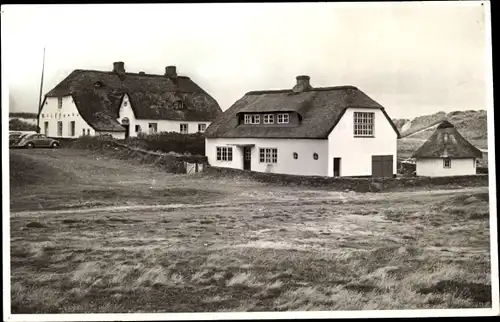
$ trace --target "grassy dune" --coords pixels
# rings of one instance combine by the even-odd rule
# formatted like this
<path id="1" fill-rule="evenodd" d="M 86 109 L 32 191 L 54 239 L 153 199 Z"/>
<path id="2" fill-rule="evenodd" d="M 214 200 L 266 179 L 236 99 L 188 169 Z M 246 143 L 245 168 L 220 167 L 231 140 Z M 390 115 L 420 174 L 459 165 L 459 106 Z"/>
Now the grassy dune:
<path id="1" fill-rule="evenodd" d="M 184 176 L 164 174 L 150 167 L 137 167 L 122 161 L 111 160 L 62 149 L 53 154 L 37 151 L 16 151 L 19 158 L 30 158 L 55 169 L 71 173 L 77 178 L 65 187 L 48 180 L 45 189 L 40 189 L 40 182 L 13 189 L 13 201 L 18 210 L 11 214 L 12 313 L 23 313 L 268 311 L 293 310 L 341 310 L 491 307 L 488 193 L 487 187 L 452 190 L 402 192 L 387 194 L 366 194 L 308 190 L 278 187 L 247 181 L 207 178 L 202 175 Z M 113 210 L 97 205 L 72 210 L 62 206 L 75 201 L 75 195 L 88 188 L 93 181 L 95 193 L 79 197 L 98 200 L 108 191 L 123 207 Z M 39 201 L 49 200 L 55 192 L 59 197 L 59 208 L 18 202 L 33 193 Z M 103 168 L 116 168 L 116 172 L 105 172 Z"/>

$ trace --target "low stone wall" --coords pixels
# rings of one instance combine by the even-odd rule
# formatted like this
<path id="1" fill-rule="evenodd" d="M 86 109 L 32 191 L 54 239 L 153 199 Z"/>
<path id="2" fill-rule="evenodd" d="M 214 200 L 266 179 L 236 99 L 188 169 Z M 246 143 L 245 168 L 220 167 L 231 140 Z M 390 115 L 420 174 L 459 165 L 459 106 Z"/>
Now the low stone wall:
<path id="1" fill-rule="evenodd" d="M 214 167 L 210 166 L 205 169 L 206 174 L 217 176 L 237 176 L 249 178 L 261 182 L 292 186 L 299 186 L 319 188 L 326 188 L 330 190 L 341 191 L 349 190 L 359 192 L 387 192 L 400 190 L 404 188 L 415 188 L 420 187 L 424 188 L 441 187 L 457 187 L 488 186 L 488 175 L 457 176 L 449 177 L 408 177 L 386 178 L 360 178 L 338 177 L 301 176 L 293 175 L 266 173 L 226 168 Z"/>

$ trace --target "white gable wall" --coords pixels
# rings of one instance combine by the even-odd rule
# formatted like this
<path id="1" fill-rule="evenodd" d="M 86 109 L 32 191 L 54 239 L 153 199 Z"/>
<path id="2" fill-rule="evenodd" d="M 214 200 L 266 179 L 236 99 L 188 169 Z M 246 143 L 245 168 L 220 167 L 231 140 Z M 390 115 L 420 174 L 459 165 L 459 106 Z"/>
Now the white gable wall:
<path id="1" fill-rule="evenodd" d="M 448 176 L 471 175 L 476 175 L 476 165 L 475 167 L 476 160 L 472 158 L 464 159 L 451 159 L 450 168 L 444 168 L 444 163 L 442 158 L 427 158 L 423 159 L 416 159 L 416 176 L 429 176 L 433 177 L 438 176 Z"/>
<path id="2" fill-rule="evenodd" d="M 82 135 L 85 129 L 85 136 L 89 131 L 90 135 L 95 135 L 94 129 L 81 117 L 77 108 L 71 96 L 66 96 L 62 98 L 62 107 L 58 109 L 58 98 L 54 97 L 47 97 L 39 115 L 39 121 L 40 133 L 45 134 L 45 127 L 44 123 L 48 121 L 48 131 L 47 136 L 51 137 L 76 138 Z M 75 120 L 75 136 L 70 136 L 70 122 Z M 58 135 L 58 129 L 57 127 L 58 121 L 62 121 L 62 136 Z"/>
<path id="3" fill-rule="evenodd" d="M 205 153 L 211 166 L 239 169 L 243 169 L 243 148 L 239 147 L 233 146 L 233 161 L 217 161 L 217 146 L 227 146 L 231 144 L 255 144 L 251 151 L 251 171 L 299 175 L 309 175 L 326 176 L 327 172 L 328 140 L 294 139 L 261 139 L 243 138 L 239 139 L 213 138 L 207 138 L 205 142 Z M 278 148 L 278 162 L 269 166 L 265 163 L 259 163 L 259 148 Z M 314 160 L 313 156 L 314 152 L 318 154 L 318 160 Z M 295 151 L 298 155 L 298 159 L 292 158 Z"/>
<path id="4" fill-rule="evenodd" d="M 333 159 L 337 157 L 341 157 L 340 176 L 372 176 L 372 155 L 393 155 L 393 174 L 397 173 L 397 135 L 390 123 L 380 109 L 354 108 L 349 108 L 329 135 L 328 140 L 328 162 L 327 167 L 328 176 L 333 176 Z M 374 137 L 354 137 L 354 112 L 374 112 Z"/>
<path id="5" fill-rule="evenodd" d="M 211 122 L 197 121 L 185 121 L 163 120 L 141 119 L 136 119 L 133 111 L 131 107 L 130 101 L 128 95 L 125 95 L 120 108 L 119 113 L 119 117 L 117 120 L 121 125 L 123 118 L 129 118 L 130 129 L 129 136 L 134 137 L 138 135 L 138 132 L 135 131 L 137 125 L 139 125 L 142 133 L 149 134 L 149 123 L 157 123 L 157 132 L 180 132 L 180 124 L 188 124 L 188 134 L 194 133 L 198 133 L 198 124 L 206 124 L 207 129 Z"/>

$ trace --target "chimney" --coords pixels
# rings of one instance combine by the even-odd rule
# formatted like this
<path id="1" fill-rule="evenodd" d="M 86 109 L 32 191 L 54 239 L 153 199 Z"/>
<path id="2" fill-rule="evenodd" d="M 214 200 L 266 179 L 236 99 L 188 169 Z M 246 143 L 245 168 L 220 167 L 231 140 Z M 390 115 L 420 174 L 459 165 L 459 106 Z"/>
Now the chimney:
<path id="1" fill-rule="evenodd" d="M 296 84 L 293 88 L 292 91 L 297 93 L 305 91 L 312 89 L 312 87 L 310 84 L 310 77 L 305 75 L 301 75 L 296 77 Z"/>
<path id="2" fill-rule="evenodd" d="M 125 73 L 124 62 L 114 62 L 113 65 L 113 72 L 121 74 L 123 74 Z"/>
<path id="3" fill-rule="evenodd" d="M 166 66 L 165 69 L 165 76 L 168 77 L 173 78 L 177 77 L 176 66 Z"/>

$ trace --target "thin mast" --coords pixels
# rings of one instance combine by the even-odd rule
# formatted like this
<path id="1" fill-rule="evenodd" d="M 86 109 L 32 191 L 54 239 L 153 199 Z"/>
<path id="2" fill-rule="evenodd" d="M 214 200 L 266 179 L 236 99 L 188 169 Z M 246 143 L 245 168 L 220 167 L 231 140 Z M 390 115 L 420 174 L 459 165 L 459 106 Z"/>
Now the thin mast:
<path id="1" fill-rule="evenodd" d="M 45 48 L 44 46 L 43 55 L 43 59 L 42 68 L 41 79 L 39 95 L 38 114 L 39 114 L 41 110 L 42 98 L 43 85 L 44 75 L 45 56 Z M 40 132 L 39 122 L 39 118 L 38 116 L 37 121 L 38 132 Z"/>

